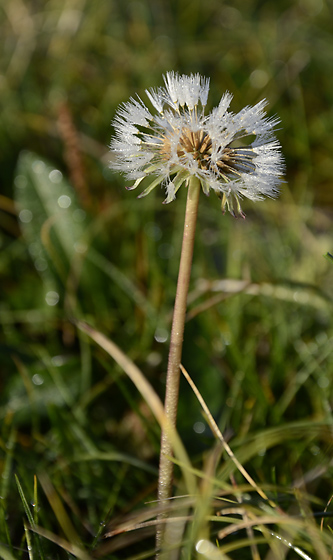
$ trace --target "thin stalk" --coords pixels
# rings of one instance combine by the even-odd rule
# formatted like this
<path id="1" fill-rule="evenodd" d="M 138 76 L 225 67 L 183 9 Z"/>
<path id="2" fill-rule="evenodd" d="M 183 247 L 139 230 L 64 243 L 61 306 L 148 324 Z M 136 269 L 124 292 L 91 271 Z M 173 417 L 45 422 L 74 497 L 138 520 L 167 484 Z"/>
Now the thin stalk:
<path id="1" fill-rule="evenodd" d="M 199 197 L 201 187 L 200 182 L 196 177 L 192 177 L 189 181 L 184 225 L 184 229 L 176 295 L 174 307 L 167 372 L 165 403 L 165 413 L 170 425 L 175 428 L 177 415 L 180 374 L 180 369 L 188 290 L 190 279 Z M 173 478 L 173 462 L 169 458 L 172 454 L 172 446 L 166 430 L 162 428 L 158 489 L 158 500 L 161 508 L 166 505 L 166 501 L 171 497 Z M 161 546 L 164 531 L 162 523 L 157 530 L 157 547 Z"/>

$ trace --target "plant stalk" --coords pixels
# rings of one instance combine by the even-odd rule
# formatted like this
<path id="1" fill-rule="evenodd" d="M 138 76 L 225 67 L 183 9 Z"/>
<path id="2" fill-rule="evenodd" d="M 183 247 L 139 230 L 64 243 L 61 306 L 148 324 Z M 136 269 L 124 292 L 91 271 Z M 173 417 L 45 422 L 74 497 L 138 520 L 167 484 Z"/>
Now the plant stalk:
<path id="1" fill-rule="evenodd" d="M 188 291 L 190 279 L 199 197 L 201 188 L 200 181 L 194 176 L 189 181 L 184 225 L 184 229 L 177 285 L 170 341 L 166 384 L 165 405 L 165 413 L 170 426 L 175 427 L 176 425 L 178 403 L 181 360 Z M 173 472 L 173 462 L 169 458 L 173 453 L 171 443 L 167 433 L 166 427 L 162 427 L 158 489 L 158 499 L 161 510 L 172 494 Z M 158 528 L 156 542 L 159 549 L 162 543 L 165 524 L 161 524 Z M 161 514 L 160 518 L 165 518 L 167 515 Z"/>

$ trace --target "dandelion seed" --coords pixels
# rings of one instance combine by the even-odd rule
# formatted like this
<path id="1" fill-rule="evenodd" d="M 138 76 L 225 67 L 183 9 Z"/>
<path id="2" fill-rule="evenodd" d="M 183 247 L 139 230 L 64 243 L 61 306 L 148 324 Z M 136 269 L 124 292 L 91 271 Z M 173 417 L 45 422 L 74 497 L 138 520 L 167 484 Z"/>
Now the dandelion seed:
<path id="1" fill-rule="evenodd" d="M 232 97 L 228 92 L 223 95 L 218 106 L 205 116 L 205 110 L 209 89 L 209 81 L 198 74 L 184 75 L 168 72 L 164 78 L 165 87 L 147 90 L 146 94 L 157 113 L 152 114 L 140 98 L 130 100 L 119 107 L 114 120 L 115 136 L 110 144 L 114 157 L 111 167 L 124 173 L 128 179 L 135 180 L 130 189 L 136 189 L 146 177 L 149 184 L 139 196 L 143 197 L 161 183 L 166 189 L 166 204 L 175 199 L 177 191 L 194 176 L 199 179 L 203 191 L 207 196 L 212 188 L 222 200 L 222 210 L 228 209 L 232 215 L 245 217 L 239 201 L 244 197 L 254 201 L 278 196 L 284 165 L 279 143 L 274 136 L 274 128 L 279 122 L 279 118 L 267 118 L 264 109 L 266 105 L 265 99 L 252 107 L 246 107 L 236 114 L 228 110 Z"/>

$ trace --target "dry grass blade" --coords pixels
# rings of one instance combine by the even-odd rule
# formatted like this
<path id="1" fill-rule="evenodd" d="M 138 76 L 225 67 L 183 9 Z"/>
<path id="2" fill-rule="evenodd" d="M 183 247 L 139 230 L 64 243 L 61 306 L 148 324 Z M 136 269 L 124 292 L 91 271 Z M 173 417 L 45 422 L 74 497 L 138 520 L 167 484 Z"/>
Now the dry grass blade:
<path id="1" fill-rule="evenodd" d="M 68 552 L 80 560 L 92 560 L 92 557 L 88 554 L 79 546 L 73 543 L 71 543 L 64 539 L 56 535 L 50 531 L 37 526 L 33 528 L 30 526 L 30 530 L 41 536 L 54 543 L 64 550 Z"/>
<path id="2" fill-rule="evenodd" d="M 106 537 L 112 537 L 119 534 L 140 529 L 145 528 L 152 526 L 156 526 L 158 524 L 174 523 L 178 523 L 181 521 L 188 521 L 193 519 L 193 516 L 188 515 L 182 516 L 163 518 L 156 520 L 157 519 L 141 522 L 143 523 L 138 523 L 128 524 L 120 527 L 111 532 L 107 533 Z"/>
<path id="3" fill-rule="evenodd" d="M 162 403 L 158 396 L 137 366 L 133 363 L 131 359 L 126 356 L 118 346 L 104 335 L 83 321 L 79 321 L 77 324 L 78 328 L 84 332 L 111 356 L 125 372 L 132 381 L 148 404 L 160 425 L 164 424 L 166 420 Z"/>
<path id="4" fill-rule="evenodd" d="M 327 503 L 327 504 L 324 510 L 324 513 L 326 513 L 332 501 L 333 497 L 333 495 L 332 495 Z M 320 530 L 323 531 L 324 527 L 324 517 L 322 517 L 320 526 Z"/>
<path id="5" fill-rule="evenodd" d="M 242 529 L 246 529 L 249 527 L 254 527 L 258 526 L 260 529 L 263 525 L 278 524 L 284 524 L 289 526 L 293 525 L 297 527 L 303 527 L 302 522 L 298 521 L 294 519 L 289 516 L 268 516 L 256 517 L 250 520 L 249 518 L 245 521 L 239 521 L 239 523 L 234 523 L 229 525 L 225 528 L 218 532 L 218 539 L 222 540 L 224 538 L 229 535 Z"/>
<path id="6" fill-rule="evenodd" d="M 129 513 L 120 522 L 116 520 L 111 522 L 108 527 L 108 531 L 104 536 L 104 538 L 113 537 L 113 536 L 140 528 L 154 525 L 158 522 L 155 518 L 164 510 L 158 504 L 148 508 L 146 503 L 145 507 L 141 510 Z M 180 518 L 176 513 L 181 509 L 193 507 L 195 503 L 196 497 L 189 497 L 187 496 L 183 497 L 177 496 L 168 501 L 167 510 L 170 516 L 169 518 L 172 522 L 175 520 Z M 186 516 L 186 520 L 191 519 L 191 516 Z M 163 522 L 167 522 L 166 518 Z"/>
<path id="7" fill-rule="evenodd" d="M 212 293 L 214 294 L 201 303 L 194 306 L 187 314 L 187 321 L 191 320 L 199 314 L 215 306 L 219 303 L 238 294 L 243 293 L 250 296 L 262 296 L 286 302 L 291 301 L 295 301 L 295 290 L 297 290 L 297 303 L 300 305 L 310 305 L 314 308 L 323 309 L 332 302 L 325 292 L 319 289 L 315 285 L 300 282 L 298 283 L 271 283 L 265 282 L 255 283 L 244 280 L 228 279 L 213 281 L 213 282 L 201 279 L 198 283 L 197 288 L 192 291 L 189 295 L 189 302 L 195 302 L 198 298 Z"/>
<path id="8" fill-rule="evenodd" d="M 59 523 L 64 533 L 69 541 L 78 543 L 80 542 L 80 538 L 75 528 L 64 507 L 62 502 L 57 493 L 49 478 L 44 472 L 39 475 L 39 480 L 50 504 Z"/>
<path id="9" fill-rule="evenodd" d="M 253 529 L 252 527 L 248 527 L 246 530 L 247 532 L 249 543 L 251 543 L 250 546 L 252 557 L 253 560 L 260 560 L 260 557 L 257 545 L 256 546 Z M 244 510 L 241 514 L 244 521 L 246 521 L 249 517 L 247 512 L 245 508 Z M 242 502 L 242 496 L 238 491 L 236 495 L 238 503 L 241 504 Z M 237 486 L 236 481 L 232 473 L 231 475 L 231 480 L 233 485 L 237 490 Z"/>
<path id="10" fill-rule="evenodd" d="M 299 548 L 300 547 L 295 546 L 288 540 L 279 534 L 276 533 L 270 530 L 269 531 L 269 535 L 273 536 L 274 537 L 280 542 L 284 544 L 287 549 L 290 548 L 288 549 L 294 550 L 296 554 L 305 560 L 312 560 L 312 558 Z"/>
<path id="11" fill-rule="evenodd" d="M 188 373 L 181 363 L 180 368 L 184 376 L 190 385 L 207 417 L 210 426 L 213 433 L 216 437 L 222 444 L 224 449 L 227 453 L 238 469 L 244 477 L 263 499 L 269 502 L 270 505 L 275 508 L 276 506 L 267 496 L 263 490 L 259 487 L 253 479 L 247 472 L 235 456 L 233 452 L 228 444 L 225 440 L 209 410 L 202 396 Z"/>
<path id="12" fill-rule="evenodd" d="M 77 321 L 78 328 L 84 332 L 111 356 L 120 366 L 132 381 L 145 400 L 152 411 L 161 427 L 167 432 L 175 453 L 182 465 L 182 471 L 189 494 L 196 494 L 196 481 L 191 471 L 192 467 L 181 441 L 176 431 L 169 423 L 165 415 L 162 403 L 158 396 L 139 368 L 122 351 L 116 344 L 101 333 L 83 321 Z"/>

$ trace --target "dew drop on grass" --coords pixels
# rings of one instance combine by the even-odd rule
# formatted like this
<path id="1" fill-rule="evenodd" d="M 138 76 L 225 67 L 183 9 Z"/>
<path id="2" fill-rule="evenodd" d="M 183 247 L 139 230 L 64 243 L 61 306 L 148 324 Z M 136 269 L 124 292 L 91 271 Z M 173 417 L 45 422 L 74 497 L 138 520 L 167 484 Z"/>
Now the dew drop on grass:
<path id="1" fill-rule="evenodd" d="M 314 446 L 311 446 L 310 450 L 312 454 L 316 456 L 317 455 L 320 453 L 320 448 L 316 445 L 312 445 Z"/>
<path id="2" fill-rule="evenodd" d="M 205 557 L 203 558 L 208 558 L 212 560 L 217 560 L 222 558 L 221 553 L 219 549 L 212 543 L 209 541 L 205 539 L 200 539 L 196 544 L 195 548 L 198 553 L 203 555 Z"/>
<path id="3" fill-rule="evenodd" d="M 205 424 L 203 422 L 199 421 L 198 421 L 194 423 L 193 428 L 194 432 L 198 434 L 202 434 L 205 430 Z"/>
<path id="4" fill-rule="evenodd" d="M 62 366 L 63 365 L 65 361 L 63 357 L 64 356 L 58 355 L 51 357 L 51 362 L 53 366 L 58 367 Z"/>
<path id="5" fill-rule="evenodd" d="M 61 195 L 58 199 L 58 201 L 57 201 L 60 208 L 64 208 L 65 209 L 69 207 L 71 205 L 72 201 L 70 197 L 66 195 Z"/>
<path id="6" fill-rule="evenodd" d="M 251 85 L 255 88 L 260 89 L 264 87 L 267 83 L 269 80 L 269 76 L 265 70 L 257 69 L 256 69 L 251 73 L 250 78 Z"/>
<path id="7" fill-rule="evenodd" d="M 82 242 L 77 242 L 74 244 L 74 248 L 75 252 L 79 253 L 80 254 L 84 254 L 87 250 L 88 248 L 86 244 Z"/>
<path id="8" fill-rule="evenodd" d="M 28 209 L 24 209 L 19 212 L 19 218 L 22 223 L 28 223 L 32 221 L 33 216 L 32 212 Z"/>
<path id="9" fill-rule="evenodd" d="M 45 167 L 46 167 L 44 162 L 40 160 L 35 160 L 32 164 L 32 171 L 33 169 L 34 173 L 39 174 L 43 173 L 44 169 L 45 171 Z"/>
<path id="10" fill-rule="evenodd" d="M 44 382 L 44 380 L 42 376 L 38 374 L 34 374 L 32 377 L 32 382 L 36 385 L 42 385 Z"/>
<path id="11" fill-rule="evenodd" d="M 162 361 L 162 357 L 160 353 L 159 352 L 155 352 L 153 351 L 148 355 L 146 360 L 149 366 L 154 367 L 158 366 L 161 362 Z"/>
<path id="12" fill-rule="evenodd" d="M 162 343 L 166 342 L 168 338 L 168 332 L 165 328 L 159 327 L 158 327 L 155 332 L 155 333 L 154 337 L 157 342 Z"/>
<path id="13" fill-rule="evenodd" d="M 57 292 L 53 291 L 49 291 L 45 296 L 45 300 L 48 305 L 51 306 L 55 306 L 59 301 L 59 295 Z"/>
<path id="14" fill-rule="evenodd" d="M 63 177 L 63 176 L 60 170 L 54 169 L 49 173 L 49 177 L 50 181 L 57 184 L 61 182 Z"/>

